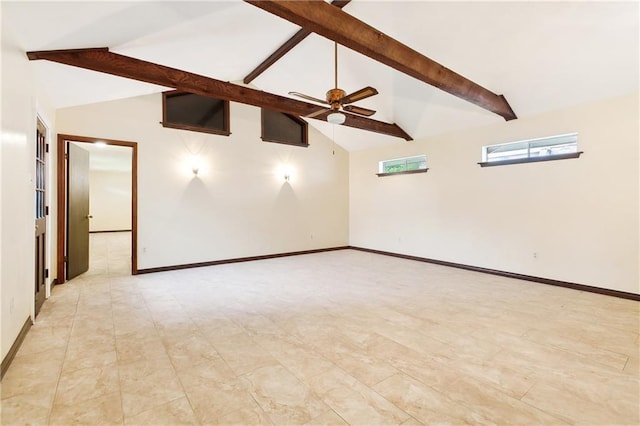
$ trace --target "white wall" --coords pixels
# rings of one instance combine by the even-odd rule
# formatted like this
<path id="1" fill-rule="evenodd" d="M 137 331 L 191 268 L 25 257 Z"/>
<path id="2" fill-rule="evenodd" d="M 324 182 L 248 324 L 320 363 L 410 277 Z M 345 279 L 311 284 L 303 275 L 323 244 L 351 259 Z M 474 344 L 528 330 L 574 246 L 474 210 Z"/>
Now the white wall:
<path id="1" fill-rule="evenodd" d="M 103 231 L 119 231 L 131 229 L 131 171 L 95 170 L 90 170 L 89 182 L 90 188 L 90 213 L 92 217 L 90 224 L 90 232 Z"/>
<path id="2" fill-rule="evenodd" d="M 231 137 L 163 128 L 159 123 L 161 119 L 161 94 L 152 95 L 57 110 L 57 131 L 67 134 L 132 141 L 138 143 L 138 195 L 139 269 L 338 246 L 348 245 L 348 200 L 349 192 L 348 153 L 337 147 L 333 156 L 331 141 L 310 127 L 310 147 L 302 148 L 260 141 L 260 108 L 231 103 Z M 285 182 L 279 169 L 287 164 L 294 169 L 291 181 Z M 195 155 L 202 164 L 197 178 L 191 172 L 191 159 Z"/>
<path id="3" fill-rule="evenodd" d="M 54 112 L 39 95 L 33 81 L 33 74 L 23 50 L 13 42 L 11 35 L 4 30 L 6 26 L 2 24 L 1 71 L 2 108 L 1 113 L 1 165 L 0 169 L 1 205 L 0 231 L 1 237 L 0 282 L 1 351 L 3 360 L 18 335 L 26 320 L 33 314 L 34 302 L 34 262 L 35 242 L 34 238 L 35 148 L 36 118 L 39 113 L 49 129 L 49 143 L 55 132 L 53 119 Z M 52 256 L 51 244 L 55 229 L 50 215 L 46 226 L 49 237 L 49 253 L 48 266 L 53 276 L 56 272 L 51 266 L 55 260 Z M 56 209 L 51 200 L 55 200 L 55 191 L 52 184 L 48 193 L 50 209 Z M 56 156 L 48 155 L 50 183 Z M 50 276 L 47 285 L 54 279 Z"/>
<path id="4" fill-rule="evenodd" d="M 474 129 L 381 148 L 352 152 L 350 156 L 350 244 L 357 246 L 566 281 L 640 294 L 638 269 L 639 201 L 639 100 L 636 94 L 628 96 L 502 123 L 489 127 Z M 578 159 L 482 168 L 478 165 L 483 145 L 568 133 L 579 131 L 579 149 L 585 153 Z M 377 178 L 376 174 L 379 160 L 416 155 L 427 154 L 428 173 Z"/>

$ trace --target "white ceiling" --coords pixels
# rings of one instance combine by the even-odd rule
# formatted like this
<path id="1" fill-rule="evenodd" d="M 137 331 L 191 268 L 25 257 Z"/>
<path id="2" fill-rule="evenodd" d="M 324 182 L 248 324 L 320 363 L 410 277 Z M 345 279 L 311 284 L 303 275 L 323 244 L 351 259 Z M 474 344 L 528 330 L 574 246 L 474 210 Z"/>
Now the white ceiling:
<path id="1" fill-rule="evenodd" d="M 354 0 L 345 7 L 345 11 L 423 54 L 494 92 L 505 96 L 518 116 L 523 117 L 595 100 L 639 92 L 639 2 L 478 2 L 380 1 Z M 227 81 L 239 82 L 258 64 L 298 30 L 297 26 L 241 1 L 168 2 L 164 1 L 126 2 L 13 2 L 1 1 L 3 37 L 23 51 L 91 47 L 107 47 L 116 52 Z M 416 139 L 464 128 L 504 122 L 502 118 L 343 47 L 339 51 L 339 86 L 349 93 L 371 84 L 380 94 L 356 104 L 379 111 L 371 118 L 396 123 Z M 321 98 L 333 85 L 333 57 L 332 42 L 313 33 L 252 83 L 255 88 L 285 96 L 291 90 Z M 33 65 L 38 81 L 56 108 L 153 93 L 165 88 L 37 60 Z M 350 151 L 389 143 L 407 143 L 400 139 L 310 119 L 309 123 L 330 137 Z"/>

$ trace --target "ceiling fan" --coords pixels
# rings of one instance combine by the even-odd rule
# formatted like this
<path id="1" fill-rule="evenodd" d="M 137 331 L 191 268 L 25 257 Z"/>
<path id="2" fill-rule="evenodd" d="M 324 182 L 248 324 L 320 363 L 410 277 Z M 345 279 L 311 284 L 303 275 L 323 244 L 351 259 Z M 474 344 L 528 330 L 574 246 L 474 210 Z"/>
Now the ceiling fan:
<path id="1" fill-rule="evenodd" d="M 347 117 L 339 110 L 341 110 L 368 117 L 372 115 L 377 111 L 353 105 L 350 104 L 378 94 L 378 92 L 375 88 L 368 86 L 347 95 L 343 89 L 338 88 L 337 43 L 334 43 L 334 88 L 329 90 L 326 94 L 326 100 L 320 99 L 297 92 L 289 92 L 289 94 L 305 99 L 330 106 L 330 114 L 327 115 L 327 121 L 333 124 L 343 124 Z M 305 116 L 311 118 L 326 112 L 326 107 Z"/>

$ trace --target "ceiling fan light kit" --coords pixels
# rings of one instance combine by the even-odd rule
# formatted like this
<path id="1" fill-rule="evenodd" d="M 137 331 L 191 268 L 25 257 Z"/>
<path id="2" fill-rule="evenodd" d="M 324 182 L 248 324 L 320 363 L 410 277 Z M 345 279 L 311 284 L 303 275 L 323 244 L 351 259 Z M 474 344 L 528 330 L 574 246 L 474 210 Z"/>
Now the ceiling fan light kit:
<path id="1" fill-rule="evenodd" d="M 328 115 L 327 116 L 327 121 L 332 124 L 335 124 L 340 125 L 344 123 L 346 119 L 346 117 L 343 113 L 337 112 L 333 112 Z"/>

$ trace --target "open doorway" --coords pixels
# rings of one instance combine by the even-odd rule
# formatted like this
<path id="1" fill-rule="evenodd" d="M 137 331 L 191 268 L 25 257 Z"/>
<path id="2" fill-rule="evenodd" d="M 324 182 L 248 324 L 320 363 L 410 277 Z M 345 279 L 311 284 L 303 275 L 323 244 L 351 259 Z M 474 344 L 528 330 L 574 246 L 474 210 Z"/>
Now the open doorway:
<path id="1" fill-rule="evenodd" d="M 137 274 L 137 144 L 133 142 L 69 135 L 58 135 L 58 247 L 57 282 L 62 283 L 87 271 L 90 265 L 90 240 L 95 243 L 94 250 L 101 250 L 103 245 L 111 243 L 123 250 L 123 243 L 128 245 L 126 252 L 129 257 L 124 265 L 133 275 Z"/>

